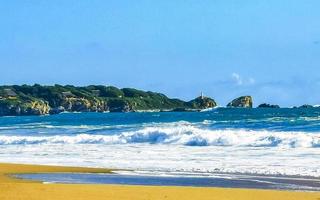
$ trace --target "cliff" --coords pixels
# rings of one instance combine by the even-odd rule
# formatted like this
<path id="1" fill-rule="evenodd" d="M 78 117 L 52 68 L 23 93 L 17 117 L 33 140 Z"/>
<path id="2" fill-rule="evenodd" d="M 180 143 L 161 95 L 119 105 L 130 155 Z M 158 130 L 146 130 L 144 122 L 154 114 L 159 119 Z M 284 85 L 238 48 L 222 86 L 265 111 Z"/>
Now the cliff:
<path id="1" fill-rule="evenodd" d="M 188 102 L 182 100 L 169 98 L 163 94 L 148 91 L 148 92 L 131 88 L 125 88 L 121 89 L 111 86 L 94 85 L 83 87 L 78 87 L 70 85 L 62 86 L 63 85 L 45 86 L 36 84 L 32 86 L 26 85 L 0 86 L 0 116 L 15 115 L 33 115 L 56 114 L 66 111 L 73 112 L 131 112 L 143 110 L 163 110 L 167 111 L 178 110 L 198 110 L 215 107 L 216 103 L 213 99 L 206 97 L 199 97 Z"/>

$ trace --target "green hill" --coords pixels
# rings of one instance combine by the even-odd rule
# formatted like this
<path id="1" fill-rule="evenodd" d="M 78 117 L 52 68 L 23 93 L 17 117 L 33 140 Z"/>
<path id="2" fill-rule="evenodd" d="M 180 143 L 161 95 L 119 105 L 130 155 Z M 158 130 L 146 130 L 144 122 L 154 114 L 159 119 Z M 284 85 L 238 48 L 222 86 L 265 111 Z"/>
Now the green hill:
<path id="1" fill-rule="evenodd" d="M 124 112 L 147 111 L 153 110 L 166 111 L 173 111 L 177 110 L 182 111 L 194 111 L 214 107 L 218 104 L 212 99 L 207 97 L 199 97 L 188 102 L 177 99 L 173 99 L 169 98 L 163 94 L 148 91 L 148 92 L 131 88 L 126 88 L 120 89 L 112 86 L 92 85 L 84 87 L 78 87 L 70 85 L 66 85 L 42 86 L 38 84 L 32 85 L 23 85 L 0 86 L 0 116 L 14 115 L 33 115 L 56 114 L 66 111 L 71 112 Z"/>

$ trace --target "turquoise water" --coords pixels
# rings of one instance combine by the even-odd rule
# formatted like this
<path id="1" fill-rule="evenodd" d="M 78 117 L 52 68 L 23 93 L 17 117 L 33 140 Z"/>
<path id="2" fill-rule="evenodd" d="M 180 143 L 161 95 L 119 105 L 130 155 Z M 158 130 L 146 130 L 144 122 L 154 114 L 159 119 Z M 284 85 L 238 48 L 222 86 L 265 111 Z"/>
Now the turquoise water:
<path id="1" fill-rule="evenodd" d="M 183 175 L 223 172 L 230 173 L 238 173 L 309 176 L 320 177 L 319 163 L 320 157 L 320 108 L 306 109 L 235 109 L 220 108 L 207 112 L 188 112 L 112 113 L 65 113 L 57 115 L 45 116 L 0 117 L 0 162 L 8 162 L 86 166 L 119 168 L 134 170 L 134 174 L 169 174 L 179 172 Z"/>

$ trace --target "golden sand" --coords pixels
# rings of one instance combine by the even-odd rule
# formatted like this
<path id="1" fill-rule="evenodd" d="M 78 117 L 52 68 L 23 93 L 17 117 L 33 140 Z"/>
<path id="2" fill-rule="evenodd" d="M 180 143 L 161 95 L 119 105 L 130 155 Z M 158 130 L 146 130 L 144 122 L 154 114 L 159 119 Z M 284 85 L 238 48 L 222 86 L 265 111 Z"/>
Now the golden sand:
<path id="1" fill-rule="evenodd" d="M 310 192 L 297 192 L 281 191 L 263 190 L 241 189 L 209 188 L 153 186 L 134 186 L 112 185 L 100 185 L 96 184 L 92 185 L 80 184 L 46 184 L 11 178 L 8 174 L 27 173 L 38 173 L 71 172 L 90 172 L 94 173 L 105 172 L 110 172 L 110 170 L 105 169 L 65 167 L 30 165 L 8 164 L 0 164 L 0 200 L 169 200 L 167 199 L 177 200 L 251 200 L 320 200 L 320 193 Z"/>

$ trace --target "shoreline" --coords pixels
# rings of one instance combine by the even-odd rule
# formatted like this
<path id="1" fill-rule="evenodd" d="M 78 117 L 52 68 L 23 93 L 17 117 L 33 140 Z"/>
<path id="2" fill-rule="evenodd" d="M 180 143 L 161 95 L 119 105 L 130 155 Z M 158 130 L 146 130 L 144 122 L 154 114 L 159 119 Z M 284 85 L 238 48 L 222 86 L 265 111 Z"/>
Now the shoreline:
<path id="1" fill-rule="evenodd" d="M 149 175 L 124 173 L 119 171 L 114 171 L 111 173 L 81 173 L 77 172 L 69 173 L 38 173 L 16 174 L 11 175 L 15 178 L 38 181 L 48 184 L 54 184 L 58 183 L 65 184 L 94 184 L 117 185 L 127 185 L 150 186 L 171 186 L 194 187 L 223 188 L 257 189 L 266 190 L 291 191 L 297 191 L 320 192 L 320 183 L 319 179 L 313 178 L 299 178 L 272 176 L 260 176 L 242 175 L 230 174 L 226 175 L 220 174 L 213 174 L 210 176 L 189 176 L 155 175 Z"/>
<path id="2" fill-rule="evenodd" d="M 27 183 L 31 182 L 42 183 L 39 181 L 33 181 L 24 179 L 16 178 L 13 177 L 12 174 L 16 174 L 35 173 L 35 174 L 40 173 L 113 173 L 111 172 L 116 170 L 112 169 L 97 168 L 81 167 L 60 166 L 46 165 L 37 165 L 29 164 L 7 163 L 0 163 L 0 184 L 3 183 L 13 183 L 17 182 L 22 183 Z"/>
<path id="3" fill-rule="evenodd" d="M 86 184 L 44 184 L 38 181 L 33 181 L 17 179 L 10 176 L 12 174 L 37 173 L 111 173 L 111 169 L 91 168 L 52 166 L 0 163 L 0 186 L 5 189 L 0 191 L 0 199 L 5 200 L 19 199 L 38 200 L 49 200 L 53 199 L 58 200 L 66 199 L 70 200 L 81 199 L 95 200 L 110 199 L 121 199 L 125 200 L 142 199 L 215 199 L 223 200 L 225 199 L 248 200 L 254 199 L 267 200 L 275 199 L 290 200 L 300 199 L 309 200 L 316 200 L 320 199 L 320 192 L 307 192 L 268 190 L 252 189 L 241 189 L 197 187 L 165 186 L 143 186 L 121 185 Z"/>

